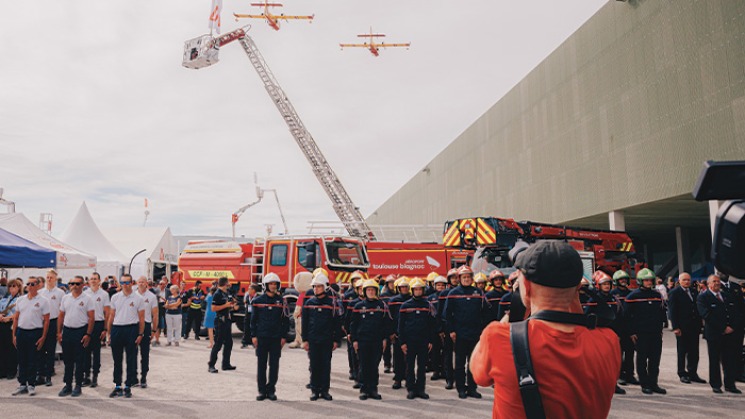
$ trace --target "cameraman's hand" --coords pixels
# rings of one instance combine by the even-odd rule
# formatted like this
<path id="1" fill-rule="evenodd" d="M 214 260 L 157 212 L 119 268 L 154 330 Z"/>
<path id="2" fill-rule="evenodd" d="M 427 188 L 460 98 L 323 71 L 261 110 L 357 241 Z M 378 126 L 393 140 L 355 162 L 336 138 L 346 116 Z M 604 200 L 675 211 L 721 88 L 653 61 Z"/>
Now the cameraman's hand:
<path id="1" fill-rule="evenodd" d="M 632 342 L 636 345 L 638 338 L 638 336 L 636 335 L 631 335 L 630 338 Z"/>
<path id="2" fill-rule="evenodd" d="M 677 328 L 679 329 L 674 329 L 673 332 L 676 336 L 681 336 L 682 334 L 681 329 Z"/>

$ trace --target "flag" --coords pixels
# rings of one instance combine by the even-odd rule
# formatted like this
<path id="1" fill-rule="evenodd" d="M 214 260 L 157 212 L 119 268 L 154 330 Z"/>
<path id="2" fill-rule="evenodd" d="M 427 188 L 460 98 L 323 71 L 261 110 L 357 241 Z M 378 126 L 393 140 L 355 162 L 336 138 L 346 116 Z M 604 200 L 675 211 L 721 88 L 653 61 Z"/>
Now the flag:
<path id="1" fill-rule="evenodd" d="M 222 0 L 212 0 L 212 5 L 209 20 L 209 28 L 212 33 L 213 29 L 217 34 L 221 34 L 221 21 L 220 16 L 222 8 Z"/>

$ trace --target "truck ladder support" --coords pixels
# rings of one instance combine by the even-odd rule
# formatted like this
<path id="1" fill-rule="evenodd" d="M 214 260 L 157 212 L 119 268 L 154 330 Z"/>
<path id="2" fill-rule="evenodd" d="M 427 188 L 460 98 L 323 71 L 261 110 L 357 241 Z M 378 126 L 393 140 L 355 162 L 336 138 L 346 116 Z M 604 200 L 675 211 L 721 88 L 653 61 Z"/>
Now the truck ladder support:
<path id="1" fill-rule="evenodd" d="M 374 235 L 358 208 L 354 204 L 347 192 L 327 161 L 316 143 L 305 127 L 296 111 L 271 72 L 253 40 L 247 34 L 238 40 L 258 74 L 271 98 L 283 117 L 293 137 L 309 162 L 314 173 L 332 202 L 334 210 L 350 235 L 367 239 L 374 240 Z"/>

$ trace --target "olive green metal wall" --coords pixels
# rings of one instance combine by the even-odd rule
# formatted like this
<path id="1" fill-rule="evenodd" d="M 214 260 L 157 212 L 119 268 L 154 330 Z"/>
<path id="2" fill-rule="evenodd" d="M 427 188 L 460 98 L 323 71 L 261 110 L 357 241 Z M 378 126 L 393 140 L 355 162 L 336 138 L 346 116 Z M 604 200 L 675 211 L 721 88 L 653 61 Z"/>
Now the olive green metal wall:
<path id="1" fill-rule="evenodd" d="M 429 163 L 367 219 L 372 224 L 439 223 L 458 216 L 489 215 L 556 223 L 577 220 L 690 193 L 703 162 L 708 159 L 745 160 L 745 0 L 635 0 L 626 3 L 612 0 Z"/>

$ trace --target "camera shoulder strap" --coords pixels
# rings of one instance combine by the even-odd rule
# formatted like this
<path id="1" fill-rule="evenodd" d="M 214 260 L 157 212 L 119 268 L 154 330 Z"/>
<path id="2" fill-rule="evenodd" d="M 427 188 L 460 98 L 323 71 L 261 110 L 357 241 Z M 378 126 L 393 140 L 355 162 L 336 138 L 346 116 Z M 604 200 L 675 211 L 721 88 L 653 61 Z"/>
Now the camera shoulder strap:
<path id="1" fill-rule="evenodd" d="M 518 383 L 523 405 L 527 419 L 545 419 L 545 414 L 535 375 L 531 358 L 528 337 L 528 325 L 530 318 L 519 322 L 510 323 L 510 341 L 513 353 L 513 358 L 517 374 Z"/>

